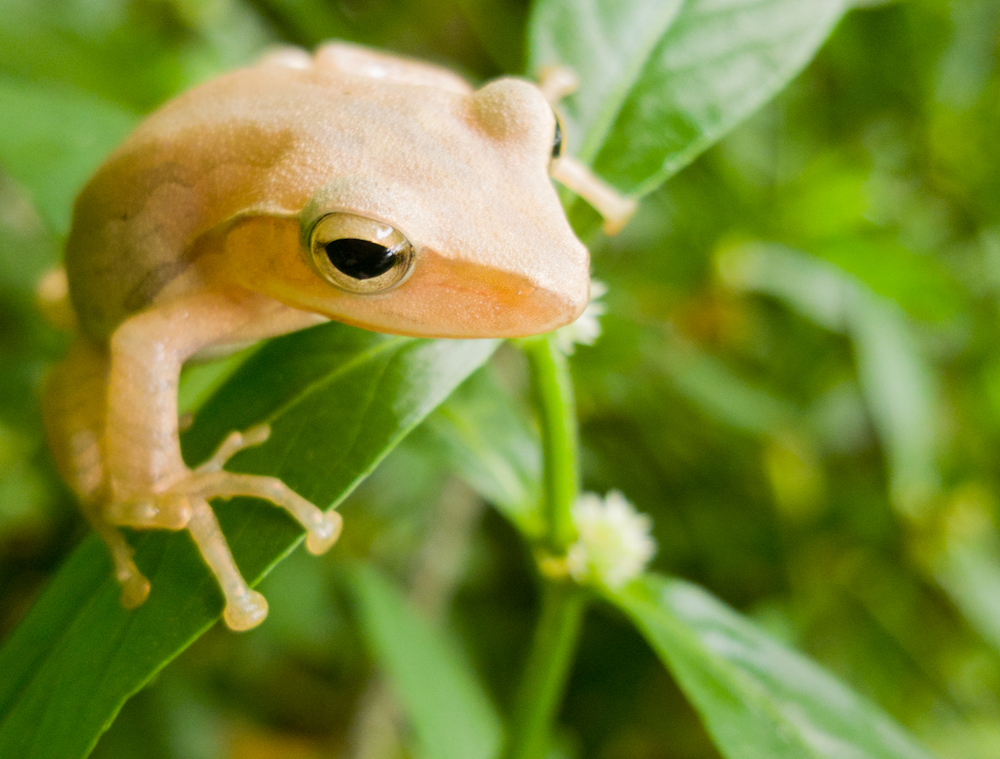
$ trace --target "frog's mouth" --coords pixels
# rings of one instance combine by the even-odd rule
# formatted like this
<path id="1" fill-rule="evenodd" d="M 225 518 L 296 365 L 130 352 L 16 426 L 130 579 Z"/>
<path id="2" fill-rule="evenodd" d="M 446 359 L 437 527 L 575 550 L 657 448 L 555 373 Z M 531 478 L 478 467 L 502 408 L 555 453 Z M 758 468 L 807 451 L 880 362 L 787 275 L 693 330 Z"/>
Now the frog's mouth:
<path id="1" fill-rule="evenodd" d="M 380 295 L 335 299 L 328 314 L 333 318 L 375 331 L 421 337 L 460 338 L 507 338 L 544 333 L 565 325 L 578 317 L 588 301 L 588 280 L 580 277 L 562 292 L 540 286 L 526 277 L 479 264 L 445 259 L 425 252 L 411 277 L 399 287 Z"/>

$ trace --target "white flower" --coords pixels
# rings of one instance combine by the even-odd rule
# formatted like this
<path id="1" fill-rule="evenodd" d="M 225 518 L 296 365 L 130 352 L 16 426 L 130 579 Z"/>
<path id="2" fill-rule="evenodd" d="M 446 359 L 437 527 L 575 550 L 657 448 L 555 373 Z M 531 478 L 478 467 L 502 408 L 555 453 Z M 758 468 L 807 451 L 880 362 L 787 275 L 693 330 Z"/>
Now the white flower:
<path id="1" fill-rule="evenodd" d="M 601 297 L 607 293 L 608 289 L 604 283 L 593 279 L 590 284 L 590 301 L 581 315 L 573 322 L 561 328 L 556 331 L 557 343 L 566 355 L 572 355 L 577 344 L 593 345 L 602 333 L 599 317 L 605 313 L 605 305 L 599 301 Z"/>
<path id="2" fill-rule="evenodd" d="M 632 504 L 617 490 L 611 490 L 603 499 L 595 493 L 582 493 L 574 506 L 573 518 L 580 537 L 568 550 L 566 560 L 568 571 L 578 582 L 597 581 L 613 589 L 620 587 L 641 573 L 656 551 L 656 544 L 650 533 L 653 523 L 648 515 L 637 512 Z"/>

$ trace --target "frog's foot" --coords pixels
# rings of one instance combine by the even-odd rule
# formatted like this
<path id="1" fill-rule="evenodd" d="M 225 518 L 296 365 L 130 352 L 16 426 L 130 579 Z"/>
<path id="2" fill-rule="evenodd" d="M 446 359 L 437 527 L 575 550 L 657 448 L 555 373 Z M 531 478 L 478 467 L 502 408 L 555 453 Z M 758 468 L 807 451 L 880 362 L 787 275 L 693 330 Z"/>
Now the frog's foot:
<path id="1" fill-rule="evenodd" d="M 123 600 L 126 606 L 131 605 L 124 596 L 140 598 L 133 605 L 141 603 L 148 591 L 148 584 L 131 563 L 130 549 L 111 524 L 141 528 L 188 529 L 207 564 L 218 581 L 226 600 L 224 620 L 232 630 L 247 630 L 259 624 L 267 616 L 267 603 L 262 595 L 250 589 L 237 568 L 209 501 L 214 498 L 249 496 L 267 500 L 289 512 L 307 531 L 306 547 L 312 554 L 322 554 L 335 543 L 341 532 L 342 519 L 336 511 L 324 512 L 274 477 L 232 473 L 221 469 L 239 450 L 265 442 L 271 431 L 265 424 L 243 432 L 235 432 L 229 435 L 210 459 L 186 474 L 162 493 L 128 502 L 114 502 L 105 507 L 104 515 L 111 531 L 118 535 L 127 551 L 128 564 L 120 562 L 114 545 L 109 541 L 116 561 L 116 571 L 123 585 Z"/>
<path id="2" fill-rule="evenodd" d="M 604 218 L 602 229 L 607 236 L 615 235 L 624 227 L 638 209 L 636 200 L 624 196 L 593 173 L 586 165 L 569 155 L 564 155 L 551 163 L 550 173 L 552 177 L 584 199 Z M 544 68 L 540 71 L 538 86 L 546 100 L 554 107 L 564 97 L 575 91 L 579 85 L 579 79 L 573 70 L 567 67 L 557 65 Z"/>
<path id="3" fill-rule="evenodd" d="M 265 442 L 270 434 L 269 425 L 261 424 L 242 433 L 234 432 L 229 435 L 212 457 L 193 471 L 188 479 L 173 487 L 170 491 L 188 498 L 200 498 L 206 500 L 239 496 L 257 497 L 271 502 L 289 512 L 307 532 L 306 547 L 312 554 L 319 555 L 327 551 L 338 540 L 342 527 L 342 519 L 336 511 L 324 512 L 292 490 L 279 479 L 272 477 L 225 472 L 222 468 L 229 459 L 239 451 Z"/>
<path id="4" fill-rule="evenodd" d="M 192 502 L 192 515 L 187 527 L 202 556 L 216 578 L 225 598 L 224 621 L 229 628 L 235 631 L 249 630 L 259 624 L 267 617 L 268 607 L 266 599 L 248 586 L 236 566 L 227 543 L 212 509 L 206 499 L 194 498 Z"/>
<path id="5" fill-rule="evenodd" d="M 114 565 L 114 575 L 121 587 L 121 603 L 125 608 L 130 609 L 136 608 L 144 603 L 150 591 L 150 583 L 146 577 L 141 574 L 134 562 L 132 549 L 119 530 L 105 522 L 95 524 L 96 531 L 108 546 Z"/>
<path id="6" fill-rule="evenodd" d="M 567 66 L 557 65 L 543 68 L 539 73 L 538 86 L 546 100 L 553 106 L 560 100 L 575 91 L 579 86 L 579 79 L 575 72 Z"/>
<path id="7" fill-rule="evenodd" d="M 604 219 L 602 229 L 608 236 L 616 234 L 625 226 L 637 209 L 637 203 L 635 199 L 624 196 L 590 171 L 584 164 L 571 156 L 565 155 L 553 162 L 550 171 L 552 177 L 587 201 Z"/>
<path id="8" fill-rule="evenodd" d="M 269 425 L 263 424 L 251 428 L 245 432 L 233 432 L 222 443 L 212 457 L 194 470 L 183 473 L 178 481 L 161 492 L 130 499 L 113 500 L 104 507 L 104 518 L 114 525 L 131 527 L 137 529 L 159 529 L 180 530 L 186 527 L 191 517 L 192 509 L 189 498 L 201 496 L 203 490 L 201 484 L 205 478 L 221 472 L 222 468 L 231 457 L 243 449 L 261 444 L 269 438 L 270 430 Z"/>
<path id="9" fill-rule="evenodd" d="M 255 64 L 257 66 L 286 68 L 306 70 L 313 68 L 313 60 L 309 52 L 299 47 L 290 45 L 277 45 L 269 48 L 258 58 Z"/>
<path id="10" fill-rule="evenodd" d="M 104 514 L 107 520 L 114 525 L 130 527 L 136 529 L 157 529 L 180 530 L 186 527 L 191 515 L 191 508 L 187 498 L 171 491 L 165 493 L 131 501 L 112 501 L 104 508 Z"/>
<path id="11" fill-rule="evenodd" d="M 217 471 L 199 474 L 198 470 L 188 483 L 182 483 L 188 497 L 206 499 L 245 496 L 261 498 L 285 509 L 307 531 L 306 546 L 311 553 L 318 555 L 328 550 L 337 541 L 342 529 L 342 518 L 337 511 L 324 512 L 292 490 L 279 479 L 272 477 Z"/>

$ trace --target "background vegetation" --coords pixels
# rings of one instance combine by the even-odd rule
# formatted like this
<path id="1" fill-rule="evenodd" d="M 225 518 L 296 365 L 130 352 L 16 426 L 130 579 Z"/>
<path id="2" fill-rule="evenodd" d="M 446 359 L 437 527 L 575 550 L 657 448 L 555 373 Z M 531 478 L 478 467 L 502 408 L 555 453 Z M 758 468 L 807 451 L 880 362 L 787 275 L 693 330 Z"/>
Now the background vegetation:
<path id="1" fill-rule="evenodd" d="M 774 637 L 805 652 L 887 712 L 940 757 L 993 758 L 1000 743 L 1000 543 L 996 534 L 1000 417 L 998 144 L 1000 8 L 993 0 L 911 0 L 851 10 L 810 66 L 777 98 L 643 201 L 634 223 L 612 241 L 601 238 L 587 209 L 573 204 L 572 217 L 592 248 L 594 275 L 609 285 L 601 341 L 578 349 L 571 362 L 580 420 L 584 487 L 601 493 L 617 487 L 654 520 L 658 571 L 692 580 L 751 617 Z M 401 661 L 446 660 L 474 673 L 488 694 L 451 692 L 474 734 L 494 734 L 494 707 L 509 714 L 538 610 L 538 583 L 530 551 L 511 524 L 482 502 L 480 492 L 511 513 L 538 488 L 524 358 L 507 346 L 383 461 L 341 506 L 347 529 L 336 549 L 320 561 L 295 550 L 262 583 L 272 614 L 261 628 L 241 636 L 214 626 L 130 700 L 93 752 L 97 757 L 448 756 L 433 738 L 448 732 L 449 713 L 416 714 Z M 0 635 L 6 638 L 87 531 L 46 452 L 36 403 L 40 380 L 68 340 L 44 325 L 31 304 L 34 281 L 57 260 L 78 179 L 148 110 L 190 85 L 250 60 L 275 40 L 308 46 L 338 36 L 449 64 L 476 80 L 523 70 L 547 51 L 540 2 L 528 37 L 529 7 L 504 0 L 409 2 L 386 0 L 105 0 L 101 2 L 0 1 L 0 166 L 0 268 Z M 649 645 L 610 604 L 589 610 L 558 722 L 557 753 L 605 759 L 720 756 L 699 718 Z M 251 385 L 239 376 L 211 400 L 218 374 L 188 377 L 185 402 L 208 419 L 185 443 L 189 456 L 203 455 Z M 570 131 L 570 142 L 623 188 L 637 188 L 627 159 Z M 402 589 L 431 625 L 406 657 L 390 632 L 410 626 L 392 588 Z M 374 338 L 340 329 L 317 364 L 290 373 L 323 372 Z M 81 639 L 75 654 L 82 670 L 101 669 L 109 689 L 118 674 L 97 640 Z M 308 348 L 307 333 L 250 360 L 281 367 Z M 594 121 L 584 92 L 567 106 L 570 126 Z M 191 638 L 214 613 L 193 595 Z M 315 435 L 332 437 L 349 409 L 335 408 Z M 105 568 L 85 544 L 70 566 Z M 48 685 L 53 699 L 72 688 L 59 671 Z M 456 383 L 493 348 L 455 370 Z M 154 535 L 148 552 L 174 550 Z M 179 597 L 191 587 L 180 573 L 174 586 Z M 93 615 L 115 614 L 112 604 L 92 606 Z M 268 552 L 295 540 L 291 529 Z M 407 342 L 383 350 L 419 350 Z"/>

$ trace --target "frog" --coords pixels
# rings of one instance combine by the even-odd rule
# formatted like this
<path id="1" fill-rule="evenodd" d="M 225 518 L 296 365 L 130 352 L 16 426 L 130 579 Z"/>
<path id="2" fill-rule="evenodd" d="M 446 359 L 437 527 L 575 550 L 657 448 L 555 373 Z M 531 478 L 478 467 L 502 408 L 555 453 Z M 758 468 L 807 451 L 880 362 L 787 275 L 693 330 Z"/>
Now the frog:
<path id="1" fill-rule="evenodd" d="M 339 512 L 312 504 L 277 478 L 229 472 L 223 467 L 234 454 L 268 439 L 268 425 L 232 432 L 205 463 L 189 467 L 180 454 L 178 388 L 184 363 L 228 354 L 247 345 L 332 320 L 377 332 L 428 338 L 508 338 L 547 333 L 576 319 L 588 302 L 589 252 L 568 223 L 553 178 L 594 204 L 614 232 L 635 207 L 568 154 L 554 103 L 573 85 L 564 69 L 536 83 L 506 76 L 476 88 L 447 68 L 344 42 L 331 42 L 311 53 L 294 47 L 272 51 L 252 65 L 198 85 L 150 114 L 101 165 L 76 198 L 63 268 L 46 287 L 49 309 L 74 325 L 76 334 L 65 359 L 52 370 L 43 391 L 43 413 L 56 465 L 109 551 L 125 608 L 142 606 L 152 587 L 138 567 L 123 529 L 187 531 L 223 592 L 223 622 L 234 631 L 252 629 L 267 617 L 267 600 L 244 581 L 209 502 L 241 495 L 259 498 L 287 511 L 304 529 L 306 550 L 321 555 L 335 543 L 343 526 Z"/>

